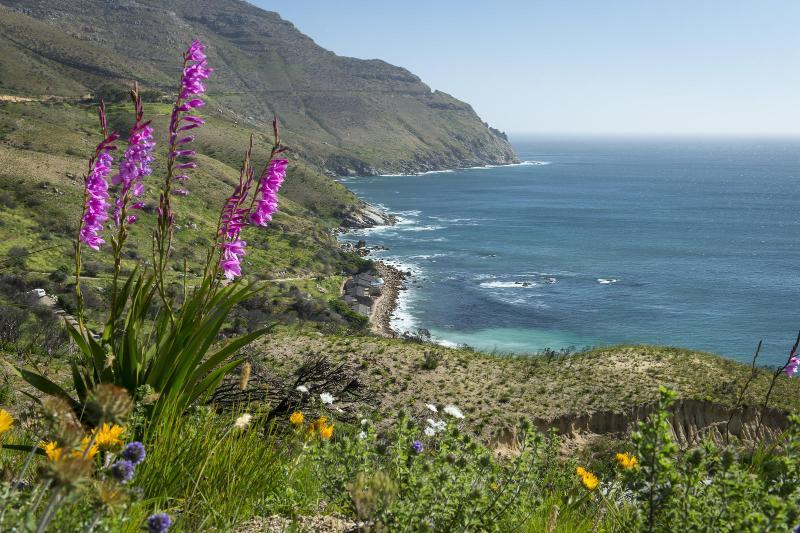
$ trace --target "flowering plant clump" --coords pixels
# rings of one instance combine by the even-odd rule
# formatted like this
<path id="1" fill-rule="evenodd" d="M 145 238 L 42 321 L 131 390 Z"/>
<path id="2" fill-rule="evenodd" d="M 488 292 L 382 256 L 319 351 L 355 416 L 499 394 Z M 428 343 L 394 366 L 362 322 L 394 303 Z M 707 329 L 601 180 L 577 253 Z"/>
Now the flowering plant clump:
<path id="1" fill-rule="evenodd" d="M 461 431 L 453 423 L 435 437 L 420 437 L 421 426 L 407 418 L 403 418 L 377 440 L 374 427 L 367 423 L 363 437 L 342 436 L 330 445 L 304 449 L 308 461 L 323 482 L 323 492 L 337 498 L 331 503 L 351 508 L 358 520 L 382 530 L 469 531 L 536 531 L 536 527 L 526 527 L 526 518 L 543 504 L 544 485 L 566 492 L 570 480 L 559 474 L 558 462 L 551 459 L 559 446 L 555 439 L 546 440 L 526 426 L 521 434 L 520 447 L 512 458 L 500 458 L 477 439 Z"/>
<path id="2" fill-rule="evenodd" d="M 262 172 L 256 172 L 251 161 L 253 142 L 246 148 L 238 185 L 221 208 L 219 222 L 208 249 L 208 260 L 201 278 L 190 282 L 183 271 L 183 298 L 174 290 L 173 241 L 179 199 L 189 194 L 189 178 L 198 168 L 194 133 L 206 123 L 201 111 L 205 106 L 206 83 L 212 73 L 205 45 L 195 39 L 184 53 L 180 85 L 170 116 L 163 177 L 157 187 L 149 183 L 158 162 L 154 129 L 137 85 L 132 88 L 133 119 L 124 152 L 116 159 L 120 134 L 109 130 L 106 105 L 99 103 L 100 140 L 88 161 L 79 230 L 75 239 L 75 263 L 76 325 L 65 325 L 79 355 L 70 361 L 73 387 L 64 388 L 38 372 L 16 367 L 19 376 L 44 394 L 55 396 L 63 405 L 59 428 L 36 437 L 20 476 L 20 480 L 37 451 L 48 459 L 47 470 L 55 490 L 41 520 L 39 530 L 45 529 L 68 494 L 85 481 L 96 487 L 95 498 L 107 511 L 118 504 L 120 489 L 113 484 L 129 484 L 146 455 L 144 445 L 138 441 L 125 444 L 123 422 L 133 409 L 133 397 L 142 401 L 136 408 L 139 428 L 164 418 L 178 416 L 214 391 L 227 373 L 241 364 L 240 349 L 271 329 L 271 325 L 227 342 L 220 342 L 220 332 L 233 307 L 258 293 L 259 287 L 232 282 L 242 277 L 242 259 L 247 251 L 243 233 L 247 228 L 267 226 L 278 209 L 278 192 L 286 176 L 288 165 L 277 119 L 272 124 L 273 142 Z M 103 324 L 87 324 L 81 290 L 82 254 L 102 249 L 110 239 L 114 267 L 107 321 Z M 132 224 L 146 222 L 145 193 L 152 188 L 158 190 L 158 202 L 153 222 L 153 257 L 123 276 L 122 262 L 128 257 L 126 245 Z M 148 523 L 149 530 L 166 531 L 172 522 L 168 515 L 154 515 Z M 315 427 L 315 433 L 325 441 L 333 436 L 333 423 Z M 244 430 L 251 423 L 251 414 L 241 415 L 230 429 Z M 0 409 L 0 435 L 6 432 L 14 421 Z M 146 389 L 151 402 L 139 393 Z"/>
<path id="3" fill-rule="evenodd" d="M 246 242 L 240 237 L 246 226 L 266 226 L 278 208 L 277 194 L 288 168 L 277 119 L 272 122 L 274 142 L 263 172 L 256 174 L 251 163 L 252 140 L 243 160 L 239 184 L 221 208 L 220 218 L 202 278 L 190 291 L 184 274 L 183 301 L 179 303 L 169 290 L 167 281 L 175 219 L 175 195 L 182 196 L 191 171 L 197 168 L 196 151 L 188 147 L 196 140 L 192 133 L 206 122 L 198 113 L 204 106 L 205 83 L 212 73 L 204 44 L 195 39 L 183 55 L 183 67 L 179 91 L 170 116 L 165 176 L 161 184 L 153 242 L 152 274 L 135 268 L 126 280 L 119 280 L 128 227 L 140 218 L 130 212 L 144 207 L 143 195 L 156 158 L 153 124 L 149 121 L 137 86 L 131 92 L 135 119 L 116 173 L 113 156 L 119 135 L 109 131 L 105 105 L 99 105 L 100 129 L 103 138 L 89 161 L 89 169 L 85 181 L 85 199 L 76 251 L 75 283 L 78 328 L 67 327 L 81 354 L 72 371 L 78 398 L 70 400 L 72 408 L 81 421 L 94 425 L 95 414 L 87 394 L 101 384 L 111 383 L 135 395 L 141 386 L 150 386 L 157 398 L 153 406 L 144 411 L 150 419 L 166 412 L 183 409 L 215 387 L 240 360 L 230 361 L 230 354 L 269 330 L 270 326 L 241 337 L 214 351 L 225 317 L 236 304 L 256 294 L 261 289 L 225 284 L 242 276 L 241 260 L 246 252 Z M 116 191 L 114 205 L 115 233 L 111 236 L 114 268 L 109 315 L 101 335 L 89 331 L 84 321 L 81 288 L 81 245 L 97 250 L 106 242 L 103 236 L 109 216 L 109 176 Z M 20 370 L 20 375 L 48 394 L 58 386 L 37 373 Z M 103 432 L 98 436 L 101 447 L 122 445 L 118 437 Z M 153 349 L 149 331 L 159 331 L 158 345 Z"/>

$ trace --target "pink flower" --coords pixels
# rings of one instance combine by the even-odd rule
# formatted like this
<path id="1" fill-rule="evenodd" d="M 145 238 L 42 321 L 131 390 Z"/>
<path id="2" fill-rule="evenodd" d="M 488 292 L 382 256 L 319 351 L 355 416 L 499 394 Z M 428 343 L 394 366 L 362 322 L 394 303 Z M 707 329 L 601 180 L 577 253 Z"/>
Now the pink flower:
<path id="1" fill-rule="evenodd" d="M 190 158 L 196 154 L 193 150 L 177 149 L 178 146 L 186 145 L 194 141 L 194 136 L 188 136 L 178 139 L 178 133 L 196 128 L 206 123 L 202 118 L 184 113 L 203 107 L 205 103 L 199 96 L 205 93 L 206 89 L 204 82 L 212 73 L 212 69 L 208 67 L 205 51 L 205 46 L 199 41 L 195 39 L 184 54 L 184 67 L 181 79 L 181 88 L 179 96 L 174 105 L 170 121 L 170 141 L 169 164 L 173 165 L 178 157 Z M 196 168 L 196 163 L 190 160 L 173 166 L 174 169 L 182 170 Z M 186 181 L 188 177 L 187 173 L 182 173 L 178 181 Z"/>
<path id="2" fill-rule="evenodd" d="M 136 122 L 129 133 L 128 146 L 119 165 L 119 172 L 112 180 L 113 184 L 122 186 L 115 201 L 114 221 L 118 227 L 121 222 L 121 213 L 130 192 L 133 197 L 141 197 L 144 192 L 143 178 L 152 173 L 151 164 L 153 160 L 152 152 L 155 145 L 153 138 L 153 131 L 148 122 L 141 123 L 142 113 L 141 102 L 137 102 L 137 113 Z M 127 217 L 126 222 L 130 224 L 136 221 L 136 217 Z M 141 202 L 137 202 L 134 207 L 139 204 Z"/>
<path id="3" fill-rule="evenodd" d="M 800 365 L 800 359 L 796 356 L 792 356 L 784 369 L 784 374 L 791 378 L 795 373 L 796 374 Z"/>
<path id="4" fill-rule="evenodd" d="M 266 171 L 260 181 L 260 190 L 261 196 L 256 204 L 254 212 L 250 216 L 250 220 L 254 225 L 265 226 L 272 220 L 272 215 L 278 210 L 278 204 L 277 193 L 285 178 L 288 164 L 288 160 L 284 159 L 275 159 L 270 162 Z"/>
<path id="5" fill-rule="evenodd" d="M 98 145 L 90 164 L 90 171 L 85 182 L 85 192 L 86 202 L 80 230 L 80 240 L 94 250 L 98 250 L 106 241 L 99 235 L 103 228 L 103 224 L 108 220 L 109 196 L 108 191 L 109 185 L 107 180 L 113 165 L 113 156 L 109 153 L 117 148 L 113 144 L 118 138 L 117 133 L 112 133 Z M 106 119 L 101 110 L 101 123 Z"/>
<path id="6" fill-rule="evenodd" d="M 223 271 L 223 274 L 227 279 L 232 280 L 237 277 L 241 276 L 241 259 L 245 254 L 246 242 L 238 239 L 221 244 L 222 252 L 222 256 L 220 262 L 220 267 Z"/>

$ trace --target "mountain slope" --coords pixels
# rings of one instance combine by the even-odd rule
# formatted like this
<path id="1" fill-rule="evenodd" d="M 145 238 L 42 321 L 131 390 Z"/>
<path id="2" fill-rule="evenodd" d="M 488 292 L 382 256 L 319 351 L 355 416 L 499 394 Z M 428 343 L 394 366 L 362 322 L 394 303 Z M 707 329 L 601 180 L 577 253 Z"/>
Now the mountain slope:
<path id="1" fill-rule="evenodd" d="M 32 94 L 79 95 L 95 91 L 109 82 L 122 86 L 136 79 L 146 87 L 172 95 L 179 66 L 176 55 L 194 36 L 209 44 L 209 60 L 216 70 L 209 85 L 210 111 L 241 125 L 264 130 L 273 114 L 277 114 L 285 126 L 285 141 L 312 164 L 335 174 L 371 174 L 385 172 L 409 172 L 463 166 L 510 163 L 517 159 L 504 135 L 483 123 L 468 104 L 430 88 L 411 72 L 378 60 L 362 60 L 338 56 L 320 47 L 278 15 L 237 0 L 125 0 L 117 3 L 100 0 L 0 0 L 0 93 L 24 95 Z"/>

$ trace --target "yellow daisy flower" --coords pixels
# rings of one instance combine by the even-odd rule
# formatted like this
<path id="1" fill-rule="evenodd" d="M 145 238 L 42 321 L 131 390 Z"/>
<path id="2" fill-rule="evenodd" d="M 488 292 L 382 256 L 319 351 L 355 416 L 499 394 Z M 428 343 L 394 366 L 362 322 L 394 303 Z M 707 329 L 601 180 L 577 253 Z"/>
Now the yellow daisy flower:
<path id="1" fill-rule="evenodd" d="M 638 464 L 638 459 L 631 454 L 626 452 L 627 453 L 617 453 L 615 457 L 619 467 L 625 470 L 634 469 Z"/>
<path id="2" fill-rule="evenodd" d="M 599 484 L 599 480 L 592 472 L 588 471 L 582 467 L 577 467 L 576 470 L 577 475 L 581 478 L 581 482 L 586 489 L 590 491 L 595 490 Z"/>
<path id="3" fill-rule="evenodd" d="M 311 427 L 312 431 L 319 431 L 324 427 L 326 426 L 327 422 L 327 417 L 323 416 L 320 416 L 319 418 L 312 423 Z"/>
<path id="4" fill-rule="evenodd" d="M 6 410 L 0 409 L 0 434 L 2 434 L 9 430 L 13 425 L 14 421 L 13 417 Z"/>
<path id="5" fill-rule="evenodd" d="M 108 423 L 104 423 L 101 427 L 94 430 L 97 434 L 95 441 L 95 443 L 101 450 L 108 450 L 120 447 L 123 443 L 120 437 L 124 431 L 124 428 L 116 424 L 110 425 Z"/>
<path id="6" fill-rule="evenodd" d="M 320 426 L 319 433 L 321 438 L 327 440 L 331 438 L 333 433 L 334 427 L 333 423 L 329 425 L 325 425 L 321 427 Z"/>
<path id="7" fill-rule="evenodd" d="M 62 450 L 55 441 L 41 443 L 40 446 L 44 451 L 47 457 L 52 461 L 58 461 L 62 456 Z"/>
<path id="8" fill-rule="evenodd" d="M 291 424 L 297 427 L 298 427 L 303 424 L 304 418 L 304 417 L 303 413 L 299 411 L 294 411 L 289 418 Z"/>
<path id="9" fill-rule="evenodd" d="M 79 458 L 83 458 L 85 452 L 89 444 L 91 437 L 87 436 L 82 439 L 80 448 L 76 449 L 71 452 L 72 457 Z M 86 454 L 86 459 L 92 459 L 98 452 L 100 448 L 96 440 L 95 442 Z"/>

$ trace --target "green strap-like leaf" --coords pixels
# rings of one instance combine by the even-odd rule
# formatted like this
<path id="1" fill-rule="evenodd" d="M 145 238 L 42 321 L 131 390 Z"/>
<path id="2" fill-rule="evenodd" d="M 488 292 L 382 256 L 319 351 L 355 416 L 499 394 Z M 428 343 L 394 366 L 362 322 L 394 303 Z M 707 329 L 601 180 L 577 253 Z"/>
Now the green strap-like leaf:
<path id="1" fill-rule="evenodd" d="M 35 388 L 46 394 L 59 397 L 69 402 L 73 410 L 80 411 L 80 404 L 59 386 L 47 378 L 38 374 L 19 367 L 14 366 L 13 369 L 19 376 Z"/>

